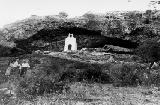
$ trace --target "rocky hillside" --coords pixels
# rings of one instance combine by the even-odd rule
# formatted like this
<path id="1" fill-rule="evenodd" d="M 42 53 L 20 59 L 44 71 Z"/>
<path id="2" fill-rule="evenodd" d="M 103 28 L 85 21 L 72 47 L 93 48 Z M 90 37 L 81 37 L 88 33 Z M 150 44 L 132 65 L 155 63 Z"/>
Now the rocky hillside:
<path id="1" fill-rule="evenodd" d="M 128 48 L 132 49 L 137 47 L 139 42 L 142 42 L 148 38 L 159 37 L 158 24 L 158 20 L 156 20 L 150 23 L 147 23 L 145 18 L 138 16 L 140 15 L 131 16 L 134 14 L 140 14 L 135 12 L 130 12 L 132 13 L 127 13 L 124 15 L 123 13 L 123 18 L 119 18 L 119 16 L 114 14 L 111 19 L 107 17 L 112 15 L 107 15 L 109 14 L 100 15 L 89 13 L 87 13 L 80 17 L 74 18 L 69 18 L 62 16 L 58 15 L 50 16 L 39 16 L 33 15 L 30 17 L 26 19 L 18 21 L 14 23 L 4 26 L 0 31 L 1 39 L 8 43 L 11 43 L 11 45 L 15 45 L 17 50 L 29 53 L 30 53 L 35 50 L 41 49 L 46 50 L 56 50 L 61 51 L 63 50 L 64 40 L 68 35 L 69 33 L 73 33 L 77 40 L 78 45 L 78 49 L 80 49 L 84 47 L 93 48 L 101 48 L 107 44 L 112 45 Z M 155 27 L 153 23 L 157 23 Z M 9 45 L 6 46 L 10 47 Z"/>

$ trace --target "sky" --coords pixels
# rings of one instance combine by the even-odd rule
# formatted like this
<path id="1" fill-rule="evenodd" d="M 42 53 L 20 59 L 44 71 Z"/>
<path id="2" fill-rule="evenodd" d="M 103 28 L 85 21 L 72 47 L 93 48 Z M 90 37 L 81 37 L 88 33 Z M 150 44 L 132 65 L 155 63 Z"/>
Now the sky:
<path id="1" fill-rule="evenodd" d="M 97 13 L 106 13 L 106 11 L 117 11 L 136 10 L 144 10 L 148 9 L 148 5 L 150 0 L 0 0 L 0 28 L 7 24 L 14 22 L 18 20 L 21 20 L 31 16 L 32 15 L 44 16 L 47 15 L 58 15 L 59 12 L 63 11 L 67 13 L 68 13 L 69 17 L 81 16 L 82 15 L 90 11 L 90 12 Z"/>

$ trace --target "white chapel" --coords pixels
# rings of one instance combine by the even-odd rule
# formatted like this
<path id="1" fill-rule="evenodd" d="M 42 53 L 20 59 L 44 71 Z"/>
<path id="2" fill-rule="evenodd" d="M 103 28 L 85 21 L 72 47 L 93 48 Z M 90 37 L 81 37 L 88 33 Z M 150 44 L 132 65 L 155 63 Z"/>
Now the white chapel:
<path id="1" fill-rule="evenodd" d="M 68 37 L 65 39 L 65 42 L 64 51 L 76 51 L 77 49 L 77 45 L 76 38 L 75 38 L 72 36 L 74 35 L 69 33 Z"/>

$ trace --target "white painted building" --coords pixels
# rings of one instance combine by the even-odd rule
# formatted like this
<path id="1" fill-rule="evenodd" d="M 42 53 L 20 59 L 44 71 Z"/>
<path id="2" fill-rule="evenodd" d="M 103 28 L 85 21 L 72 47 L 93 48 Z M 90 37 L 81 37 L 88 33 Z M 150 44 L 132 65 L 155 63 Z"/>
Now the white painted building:
<path id="1" fill-rule="evenodd" d="M 77 45 L 76 38 L 73 37 L 73 34 L 69 34 L 67 38 L 66 37 L 65 42 L 64 51 L 76 51 L 77 49 Z"/>

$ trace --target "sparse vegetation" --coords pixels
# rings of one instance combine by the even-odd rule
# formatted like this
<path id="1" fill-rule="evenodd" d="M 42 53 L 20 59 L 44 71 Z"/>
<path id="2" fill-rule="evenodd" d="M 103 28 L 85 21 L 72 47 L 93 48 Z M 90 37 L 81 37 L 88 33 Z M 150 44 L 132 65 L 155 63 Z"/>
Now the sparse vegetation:
<path id="1" fill-rule="evenodd" d="M 65 12 L 60 12 L 59 15 L 60 18 L 67 18 L 68 14 Z"/>
<path id="2" fill-rule="evenodd" d="M 160 59 L 159 60 L 160 55 L 159 51 L 160 53 L 160 49 L 159 45 L 160 47 L 159 39 L 153 38 L 155 39 L 150 39 L 146 41 L 138 47 L 135 51 L 136 54 L 140 57 L 141 57 L 144 62 L 146 62 L 151 63 L 150 68 L 151 68 L 154 62 L 158 62 Z"/>
<path id="3" fill-rule="evenodd" d="M 146 99 L 143 97 L 151 95 L 156 99 L 160 98 L 159 97 L 160 75 L 159 68 L 151 68 L 153 62 L 158 62 L 160 57 L 159 29 L 157 19 L 153 19 L 151 16 L 154 12 L 150 11 L 146 11 L 146 18 L 142 17 L 142 14 L 136 12 L 122 13 L 123 18 L 116 14 L 107 15 L 107 14 L 102 16 L 91 13 L 87 13 L 82 16 L 83 17 L 70 19 L 67 18 L 68 14 L 64 12 L 60 12 L 59 15 L 42 17 L 34 15 L 27 19 L 5 26 L 0 32 L 2 40 L 0 44 L 0 56 L 16 56 L 21 60 L 28 59 L 31 67 L 24 77 L 19 77 L 18 72 L 19 68 L 16 68 L 14 73 L 8 77 L 4 75 L 7 67 L 11 58 L 0 58 L 0 69 L 1 73 L 0 78 L 0 87 L 5 87 L 9 89 L 7 90 L 4 91 L 0 89 L 0 103 L 7 105 L 15 104 L 20 105 L 35 104 L 39 105 L 64 104 L 68 103 L 72 105 L 80 103 L 81 104 L 86 103 L 87 105 L 91 103 L 96 104 L 112 104 L 116 105 L 120 104 L 127 105 L 135 105 L 139 104 L 152 103 L 152 105 L 160 102 L 158 100 Z M 53 52 L 53 55 L 43 55 L 43 53 L 34 53 L 37 50 L 42 50 L 63 51 L 64 39 L 67 34 L 73 32 L 77 38 L 77 41 L 79 45 L 78 48 L 89 47 L 99 47 L 99 50 L 105 45 L 107 39 L 109 44 L 115 46 L 109 46 L 118 51 L 125 51 L 132 52 L 133 49 L 135 55 L 125 54 L 107 53 L 110 52 L 106 50 L 98 51 L 93 48 L 88 51 L 80 51 L 67 53 L 63 52 Z M 125 40 L 131 40 L 131 44 L 133 43 L 133 48 L 139 44 L 138 48 L 134 49 L 128 48 L 130 42 Z M 126 39 L 124 40 L 120 40 L 124 46 L 119 46 L 118 39 Z M 150 87 L 155 90 L 148 90 L 144 91 L 146 87 Z M 10 90 L 14 91 L 14 95 L 7 93 Z M 149 73 L 147 69 L 149 63 L 152 63 L 149 69 Z M 109 36 L 118 40 L 110 40 Z M 131 94 L 137 95 L 135 99 Z M 129 30 L 127 34 L 125 30 L 127 28 Z M 113 61 L 109 61 L 110 57 Z M 31 53 L 33 54 L 24 54 L 26 53 Z M 133 42 L 137 44 L 135 46 Z M 128 49 L 122 48 L 127 47 Z"/>
<path id="4" fill-rule="evenodd" d="M 111 85 L 112 83 L 116 85 L 113 86 L 138 86 L 136 85 L 146 86 L 150 83 L 154 84 L 152 85 L 158 86 L 159 84 L 159 72 L 155 70 L 154 71 L 150 73 L 152 74 L 149 78 L 149 79 L 144 76 L 146 65 L 142 66 L 141 64 L 131 63 L 119 62 L 103 64 L 99 63 L 91 64 L 86 62 L 86 63 L 81 62 L 74 60 L 75 59 L 70 60 L 48 56 L 48 55 L 35 54 L 33 55 L 27 55 L 19 57 L 21 59 L 29 59 L 32 65 L 31 66 L 31 72 L 32 70 L 31 76 L 26 75 L 24 78 L 20 78 L 19 79 L 18 74 L 13 73 L 14 75 L 10 77 L 10 81 L 11 79 L 16 85 L 16 89 L 17 99 L 20 101 L 33 103 L 34 102 L 46 102 L 38 99 L 41 97 L 42 98 L 46 97 L 47 100 L 54 96 L 50 94 L 55 94 L 55 98 L 58 97 L 63 99 L 60 95 L 64 95 L 66 94 L 73 96 L 75 95 L 73 101 L 77 99 L 78 100 L 84 100 L 89 98 L 89 95 L 97 97 L 99 96 L 103 97 L 105 93 L 106 94 L 103 89 L 107 89 L 105 85 Z M 72 55 L 73 54 L 68 54 L 68 57 Z M 71 56 L 74 57 L 78 57 L 76 56 Z M 101 85 L 96 85 L 96 84 L 100 84 Z M 118 56 L 117 56 L 115 60 L 116 60 Z M 68 97 L 69 99 L 72 97 Z M 124 58 L 127 59 L 129 58 Z M 95 100 L 90 100 L 93 101 Z M 81 101 L 84 102 L 86 101 Z"/>

